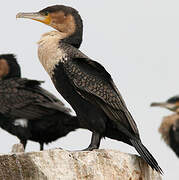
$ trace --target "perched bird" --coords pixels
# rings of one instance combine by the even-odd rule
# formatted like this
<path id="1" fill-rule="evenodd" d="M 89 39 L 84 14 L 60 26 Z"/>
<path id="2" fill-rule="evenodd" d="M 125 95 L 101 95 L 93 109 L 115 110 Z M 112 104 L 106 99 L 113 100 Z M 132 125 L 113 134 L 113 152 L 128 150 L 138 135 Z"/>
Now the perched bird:
<path id="1" fill-rule="evenodd" d="M 49 7 L 35 13 L 18 13 L 16 18 L 27 18 L 39 21 L 52 27 L 58 31 L 47 32 L 43 35 L 38 43 L 38 54 L 40 61 L 52 80 L 58 92 L 62 95 L 75 111 L 79 120 L 81 126 L 92 131 L 92 136 L 90 145 L 86 150 L 91 150 L 99 148 L 101 137 L 107 137 L 124 142 L 132 146 L 134 146 L 139 153 L 152 168 L 161 173 L 162 171 L 158 164 L 149 151 L 145 148 L 140 139 L 139 133 L 136 124 L 127 108 L 125 103 L 113 81 L 110 75 L 101 64 L 89 58 L 78 49 L 82 41 L 82 36 L 83 26 L 81 18 L 77 10 L 73 9 L 73 8 L 61 5 L 57 5 Z"/>
<path id="2" fill-rule="evenodd" d="M 165 102 L 157 102 L 151 103 L 151 105 L 152 107 L 156 106 L 165 108 L 170 110 L 174 112 L 177 112 L 178 114 L 179 110 L 179 95 L 175 95 L 177 96 L 174 96 L 170 98 Z"/>
<path id="3" fill-rule="evenodd" d="M 69 132 L 73 131 L 79 127 L 78 119 L 70 114 L 70 110 L 58 99 L 52 94 L 41 87 L 40 86 L 42 82 L 36 80 L 32 80 L 21 78 L 21 72 L 20 67 L 16 60 L 15 56 L 12 54 L 2 54 L 0 57 L 0 127 L 19 138 L 25 149 L 28 139 L 40 143 L 40 150 L 43 150 L 44 143 L 48 143 L 53 141 L 68 134 Z"/>
<path id="4" fill-rule="evenodd" d="M 160 132 L 163 139 L 167 145 L 169 145 L 179 158 L 179 97 L 178 95 L 170 98 L 165 102 L 155 103 L 151 103 L 151 106 L 156 106 L 168 109 L 176 113 L 166 117 L 165 116 L 159 128 L 159 132 Z"/>

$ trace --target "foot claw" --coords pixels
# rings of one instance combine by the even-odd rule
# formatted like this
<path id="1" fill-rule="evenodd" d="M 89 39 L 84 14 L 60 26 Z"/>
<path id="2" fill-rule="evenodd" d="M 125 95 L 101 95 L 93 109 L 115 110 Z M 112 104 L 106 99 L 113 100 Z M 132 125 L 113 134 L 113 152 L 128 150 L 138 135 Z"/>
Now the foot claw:
<path id="1" fill-rule="evenodd" d="M 83 151 L 92 151 L 99 148 L 96 146 L 89 146 L 89 147 L 82 150 Z"/>

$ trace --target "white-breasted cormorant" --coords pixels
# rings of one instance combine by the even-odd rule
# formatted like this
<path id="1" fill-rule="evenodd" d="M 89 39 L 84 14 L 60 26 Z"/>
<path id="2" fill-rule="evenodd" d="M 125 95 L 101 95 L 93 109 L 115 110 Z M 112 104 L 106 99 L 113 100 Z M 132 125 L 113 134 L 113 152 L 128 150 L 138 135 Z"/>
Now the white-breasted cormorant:
<path id="1" fill-rule="evenodd" d="M 15 56 L 12 54 L 2 54 L 0 57 L 0 127 L 19 138 L 25 149 L 27 141 L 30 140 L 40 143 L 40 150 L 43 150 L 44 143 L 48 143 L 66 135 L 70 132 L 75 130 L 79 127 L 78 119 L 70 114 L 70 109 L 64 106 L 64 104 L 52 94 L 41 87 L 40 86 L 41 82 L 36 80 L 32 80 L 21 78 L 21 72 L 20 67 L 16 60 Z"/>
<path id="2" fill-rule="evenodd" d="M 67 101 L 74 109 L 80 122 L 80 126 L 88 129 L 92 131 L 92 137 L 90 145 L 86 150 L 91 150 L 99 148 L 101 137 L 107 137 L 124 142 L 135 147 L 138 152 L 152 168 L 161 173 L 162 171 L 158 164 L 149 151 L 145 148 L 140 139 L 139 133 L 136 124 L 127 108 L 125 103 L 113 81 L 110 75 L 102 65 L 86 56 L 78 49 L 82 41 L 82 33 L 83 27 L 81 18 L 77 10 L 73 9 L 73 8 L 61 5 L 57 5 L 49 7 L 35 13 L 21 13 L 17 14 L 17 18 L 27 18 L 39 21 L 52 27 L 58 31 L 47 32 L 43 35 L 38 43 L 38 54 L 40 61 L 52 80 L 57 90 Z"/>
<path id="3" fill-rule="evenodd" d="M 176 112 L 176 113 L 166 117 L 164 117 L 162 122 L 159 128 L 159 132 L 160 132 L 162 137 L 166 144 L 170 146 L 175 153 L 176 153 L 177 157 L 179 157 L 179 96 L 177 95 L 168 99 L 166 102 L 152 103 L 151 106 L 156 106 L 160 107 L 165 108 L 174 112 Z"/>

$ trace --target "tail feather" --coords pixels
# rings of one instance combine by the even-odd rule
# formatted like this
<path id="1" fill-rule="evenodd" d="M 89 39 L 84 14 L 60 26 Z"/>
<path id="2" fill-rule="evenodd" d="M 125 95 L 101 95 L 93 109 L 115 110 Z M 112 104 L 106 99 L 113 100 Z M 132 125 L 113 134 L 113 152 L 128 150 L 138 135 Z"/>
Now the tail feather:
<path id="1" fill-rule="evenodd" d="M 152 169 L 154 169 L 161 174 L 163 174 L 163 171 L 162 170 L 155 159 L 152 155 L 142 143 L 139 139 L 139 141 L 134 140 L 130 140 L 132 144 L 140 155 L 141 155 L 144 160 L 149 164 Z"/>

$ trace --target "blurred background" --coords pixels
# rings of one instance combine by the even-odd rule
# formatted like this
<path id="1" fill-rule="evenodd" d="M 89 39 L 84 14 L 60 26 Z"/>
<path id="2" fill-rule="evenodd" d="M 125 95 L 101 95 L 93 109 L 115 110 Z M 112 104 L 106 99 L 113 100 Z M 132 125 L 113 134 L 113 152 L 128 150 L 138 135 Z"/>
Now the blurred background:
<path id="1" fill-rule="evenodd" d="M 46 82 L 43 86 L 61 99 L 61 97 L 55 89 L 50 79 L 38 60 L 37 53 L 37 42 L 42 34 L 53 29 L 40 23 L 25 19 L 16 19 L 17 12 L 29 12 L 38 11 L 48 6 L 58 4 L 68 5 L 77 9 L 80 13 L 83 19 L 84 27 L 83 43 L 80 49 L 88 56 L 104 65 L 107 70 L 111 74 L 138 126 L 143 143 L 150 151 L 158 161 L 164 172 L 164 180 L 175 180 L 179 179 L 179 175 L 177 172 L 179 165 L 179 160 L 174 153 L 161 139 L 158 129 L 163 117 L 172 113 L 164 109 L 154 108 L 150 108 L 150 103 L 154 101 L 164 101 L 170 97 L 179 93 L 179 87 L 178 83 L 179 71 L 179 1 L 153 0 L 148 1 L 138 0 L 120 0 L 116 1 L 102 0 L 94 1 L 66 0 L 33 0 L 29 1 L 19 0 L 17 1 L 8 0 L 1 2 L 0 11 L 1 18 L 0 35 L 0 53 L 15 53 L 22 68 L 22 76 L 28 78 L 42 80 Z M 59 147 L 70 150 L 79 150 L 85 148 L 89 145 L 91 133 L 86 130 L 78 130 L 63 138 L 44 147 L 46 149 Z M 0 129 L 0 138 L 1 144 L 0 153 L 9 153 L 13 144 L 20 142 L 17 138 Z M 128 153 L 137 153 L 134 149 L 123 143 L 106 138 L 101 144 L 100 148 L 113 149 Z M 26 151 L 39 151 L 39 144 L 32 142 L 28 142 Z"/>

